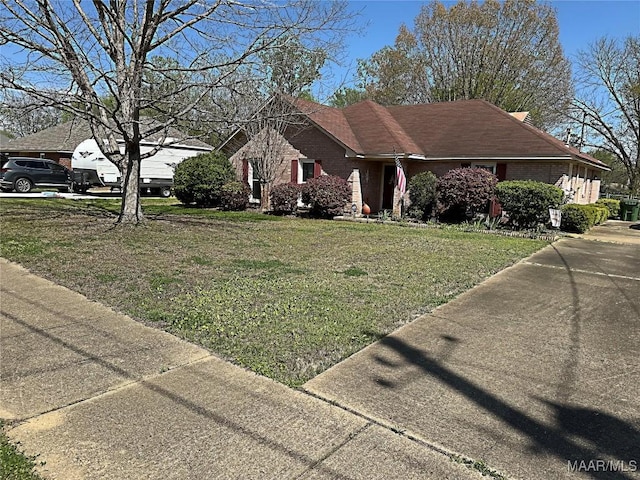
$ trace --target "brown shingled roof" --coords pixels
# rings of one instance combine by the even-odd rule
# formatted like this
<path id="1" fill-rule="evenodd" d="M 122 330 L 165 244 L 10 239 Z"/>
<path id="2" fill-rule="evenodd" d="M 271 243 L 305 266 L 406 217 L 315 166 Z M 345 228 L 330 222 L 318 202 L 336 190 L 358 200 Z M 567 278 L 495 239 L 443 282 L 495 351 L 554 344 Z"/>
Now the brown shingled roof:
<path id="1" fill-rule="evenodd" d="M 386 154 L 396 152 L 411 154 L 424 155 L 424 150 L 415 143 L 410 133 L 401 126 L 388 109 L 369 100 L 346 107 L 343 111 L 350 125 L 362 148 L 361 154 Z"/>
<path id="2" fill-rule="evenodd" d="M 346 148 L 357 153 L 362 153 L 363 149 L 358 139 L 346 118 L 343 111 L 339 109 L 323 105 L 310 101 L 302 99 L 294 99 L 295 106 L 313 122 L 317 126 L 326 133 L 332 137 Z"/>
<path id="3" fill-rule="evenodd" d="M 572 158 L 602 168 L 608 168 L 604 163 L 573 148 L 484 100 L 469 100 L 413 105 L 405 105 L 384 107 L 368 100 L 341 109 L 329 107 L 305 100 L 296 99 L 296 105 L 318 127 L 356 155 L 373 157 L 393 155 L 394 151 L 405 156 L 418 156 L 430 159 L 488 158 L 499 159 Z"/>
<path id="4" fill-rule="evenodd" d="M 71 154 L 79 143 L 91 137 L 91 132 L 87 122 L 72 121 L 60 124 L 23 137 L 17 137 L 2 145 L 2 150 L 9 152 L 14 151 L 29 152 L 56 153 L 67 153 Z"/>

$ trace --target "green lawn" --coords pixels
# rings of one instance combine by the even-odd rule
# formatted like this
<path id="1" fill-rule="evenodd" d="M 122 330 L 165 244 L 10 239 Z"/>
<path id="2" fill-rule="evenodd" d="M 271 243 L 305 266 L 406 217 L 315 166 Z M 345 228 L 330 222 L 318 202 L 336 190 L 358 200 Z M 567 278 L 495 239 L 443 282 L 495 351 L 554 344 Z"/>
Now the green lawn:
<path id="1" fill-rule="evenodd" d="M 19 444 L 11 443 L 4 432 L 2 422 L 0 422 L 0 480 L 41 480 L 41 477 L 36 473 L 35 468 L 38 464 L 36 457 L 26 456 L 21 452 Z"/>
<path id="2" fill-rule="evenodd" d="M 273 217 L 255 213 L 229 213 L 180 207 L 174 200 L 144 199 L 147 223 L 140 227 L 112 228 L 119 203 L 115 200 L 79 201 L 53 199 L 1 200 L 0 207 L 2 256 L 19 263 L 37 273 L 143 321 L 147 321 L 208 348 L 239 364 L 291 386 L 300 385 L 320 372 L 409 321 L 451 299 L 487 277 L 546 245 L 543 241 L 462 232 L 455 229 L 414 229 L 395 226 Z"/>

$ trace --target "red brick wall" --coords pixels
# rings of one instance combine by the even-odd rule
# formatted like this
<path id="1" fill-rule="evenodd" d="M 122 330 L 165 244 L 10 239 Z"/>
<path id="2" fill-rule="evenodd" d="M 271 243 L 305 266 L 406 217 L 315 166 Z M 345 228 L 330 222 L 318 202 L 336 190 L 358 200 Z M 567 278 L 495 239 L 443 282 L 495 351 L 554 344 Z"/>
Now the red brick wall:
<path id="1" fill-rule="evenodd" d="M 449 171 L 461 167 L 461 162 L 433 162 L 429 161 L 419 162 L 409 162 L 405 161 L 403 163 L 408 170 L 407 175 L 409 179 L 416 174 L 426 171 L 431 171 L 438 177 L 443 175 Z"/>
<path id="2" fill-rule="evenodd" d="M 506 176 L 506 180 L 532 180 L 552 184 L 556 184 L 563 174 L 569 174 L 569 163 L 538 163 L 534 161 L 524 162 L 507 162 Z"/>
<path id="3" fill-rule="evenodd" d="M 568 163 L 540 163 L 533 160 L 516 162 L 500 161 L 496 160 L 495 163 L 506 163 L 506 180 L 534 180 L 552 184 L 556 183 L 563 174 L 568 174 L 569 167 Z M 442 176 L 450 170 L 461 167 L 461 162 L 408 162 L 408 176 L 411 177 L 424 171 L 431 171 L 438 176 Z M 486 163 L 493 163 L 489 161 Z"/>
<path id="4" fill-rule="evenodd" d="M 321 160 L 323 172 L 329 175 L 335 175 L 347 179 L 350 175 L 354 167 L 354 161 L 345 157 L 345 149 L 337 144 L 320 131 L 312 126 L 301 131 L 288 139 L 292 146 L 301 153 L 302 158 Z"/>

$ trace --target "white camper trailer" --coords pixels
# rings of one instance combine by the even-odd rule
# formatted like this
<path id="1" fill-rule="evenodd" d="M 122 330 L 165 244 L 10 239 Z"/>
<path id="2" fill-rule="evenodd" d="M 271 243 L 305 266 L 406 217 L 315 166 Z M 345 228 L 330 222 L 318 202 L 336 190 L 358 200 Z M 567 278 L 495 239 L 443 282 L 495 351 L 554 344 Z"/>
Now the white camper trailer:
<path id="1" fill-rule="evenodd" d="M 210 147 L 190 146 L 179 144 L 170 144 L 160 148 L 155 154 L 141 161 L 140 178 L 140 188 L 165 197 L 170 196 L 172 187 L 175 167 L 185 159 L 214 150 Z M 85 191 L 92 187 L 111 187 L 112 189 L 121 187 L 121 173 L 118 168 L 103 155 L 94 139 L 87 139 L 79 144 L 73 152 L 71 165 L 74 175 L 74 189 L 78 191 Z M 157 144 L 141 143 L 141 154 L 149 152 L 158 146 Z M 125 146 L 121 145 L 121 153 Z M 168 139 L 167 144 L 172 140 Z"/>

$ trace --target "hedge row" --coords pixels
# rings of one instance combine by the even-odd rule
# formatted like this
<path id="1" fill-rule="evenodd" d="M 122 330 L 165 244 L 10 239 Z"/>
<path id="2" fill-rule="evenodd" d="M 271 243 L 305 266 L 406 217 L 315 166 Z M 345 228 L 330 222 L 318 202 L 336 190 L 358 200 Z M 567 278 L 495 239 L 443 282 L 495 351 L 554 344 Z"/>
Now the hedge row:
<path id="1" fill-rule="evenodd" d="M 584 233 L 593 226 L 598 225 L 606 221 L 609 215 L 609 211 L 606 207 L 595 204 L 589 204 L 585 205 L 577 204 L 568 204 L 563 206 L 562 211 L 561 230 L 570 232 Z"/>

